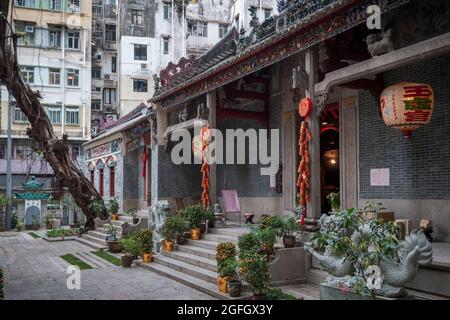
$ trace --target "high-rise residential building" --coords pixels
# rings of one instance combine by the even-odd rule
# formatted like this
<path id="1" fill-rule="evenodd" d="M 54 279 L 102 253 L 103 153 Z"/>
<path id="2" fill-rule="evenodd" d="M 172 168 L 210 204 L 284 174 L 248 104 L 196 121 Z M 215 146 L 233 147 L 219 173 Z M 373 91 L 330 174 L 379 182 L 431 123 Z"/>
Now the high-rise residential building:
<path id="1" fill-rule="evenodd" d="M 89 140 L 91 136 L 91 63 L 90 55 L 91 47 L 91 0 L 13 0 L 11 11 L 11 23 L 16 33 L 21 33 L 18 43 L 18 58 L 23 78 L 33 90 L 39 91 L 42 98 L 41 103 L 46 110 L 56 135 L 60 137 L 64 134 L 68 135 L 73 157 L 77 158 L 82 152 L 82 143 Z M 33 142 L 26 134 L 26 130 L 30 125 L 6 87 L 2 86 L 1 92 L 0 151 L 0 190 L 6 187 L 6 152 L 8 107 L 12 113 L 12 183 L 13 193 L 23 189 L 22 183 L 32 175 L 45 184 L 43 189 L 51 192 L 55 191 L 52 182 L 52 171 L 50 167 L 33 148 Z M 52 212 L 62 209 L 62 199 L 55 195 L 42 208 L 41 220 L 46 211 Z M 69 222 L 68 216 L 62 220 Z"/>

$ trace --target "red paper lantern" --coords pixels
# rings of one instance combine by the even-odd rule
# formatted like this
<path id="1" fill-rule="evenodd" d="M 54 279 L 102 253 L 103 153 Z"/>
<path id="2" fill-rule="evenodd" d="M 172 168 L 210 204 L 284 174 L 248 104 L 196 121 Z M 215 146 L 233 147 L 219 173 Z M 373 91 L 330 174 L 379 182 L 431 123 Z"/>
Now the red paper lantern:
<path id="1" fill-rule="evenodd" d="M 304 98 L 300 101 L 299 106 L 299 113 L 301 117 L 306 118 L 312 111 L 312 100 L 309 98 Z"/>
<path id="2" fill-rule="evenodd" d="M 425 84 L 404 82 L 386 88 L 381 95 L 380 102 L 381 110 L 384 122 L 388 126 L 396 128 L 402 131 L 407 139 L 410 137 L 412 132 L 424 125 L 429 123 L 433 112 L 434 104 L 434 96 L 432 86 Z"/>

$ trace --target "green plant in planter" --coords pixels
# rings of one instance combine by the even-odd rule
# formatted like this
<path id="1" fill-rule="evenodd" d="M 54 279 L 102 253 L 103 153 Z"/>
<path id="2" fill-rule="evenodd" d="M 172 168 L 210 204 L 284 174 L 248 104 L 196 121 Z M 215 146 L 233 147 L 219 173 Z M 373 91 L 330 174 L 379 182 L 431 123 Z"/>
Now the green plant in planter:
<path id="1" fill-rule="evenodd" d="M 187 206 L 181 213 L 182 217 L 187 220 L 190 229 L 193 229 L 200 228 L 202 222 L 204 221 L 205 217 L 205 209 L 200 205 L 190 205 L 192 206 Z"/>
<path id="2" fill-rule="evenodd" d="M 333 211 L 336 211 L 340 209 L 340 195 L 338 191 L 337 193 L 331 192 L 333 193 L 329 193 L 326 198 L 327 198 L 331 207 Z"/>
<path id="3" fill-rule="evenodd" d="M 147 254 L 152 253 L 153 249 L 153 243 L 152 239 L 153 233 L 150 229 L 143 229 L 138 232 L 138 235 L 141 246 L 141 251 L 143 254 Z"/>
<path id="4" fill-rule="evenodd" d="M 165 240 L 174 240 L 176 236 L 176 233 L 177 223 L 174 216 L 167 218 L 164 224 L 162 231 L 162 235 Z"/>
<path id="5" fill-rule="evenodd" d="M 228 243 L 221 243 L 217 246 L 217 250 L 216 259 L 218 267 L 227 260 L 231 258 L 235 258 L 236 256 L 236 248 L 235 244 L 231 242 L 226 242 Z"/>
<path id="6" fill-rule="evenodd" d="M 220 277 L 227 278 L 227 282 L 231 282 L 239 280 L 238 273 L 239 266 L 238 262 L 234 256 L 223 261 L 222 262 L 218 268 L 218 273 Z"/>
<path id="7" fill-rule="evenodd" d="M 108 204 L 108 208 L 107 208 L 109 213 L 112 214 L 117 214 L 119 209 L 119 204 L 116 198 L 114 197 L 113 197 L 109 199 Z"/>
<path id="8" fill-rule="evenodd" d="M 124 251 L 128 254 L 132 256 L 137 256 L 142 255 L 142 247 L 138 237 L 136 234 L 130 234 L 129 236 L 120 240 L 120 242 L 123 247 Z"/>
<path id="9" fill-rule="evenodd" d="M 276 231 L 270 228 L 266 228 L 268 229 L 261 229 L 257 231 L 257 235 L 262 246 L 267 247 L 273 247 L 276 242 L 277 236 L 277 235 Z"/>
<path id="10" fill-rule="evenodd" d="M 252 231 L 253 232 L 246 233 L 238 236 L 238 240 L 239 256 L 240 260 L 247 253 L 252 253 L 257 252 L 259 251 L 261 247 L 261 243 L 259 238 L 256 232 Z"/>
<path id="11" fill-rule="evenodd" d="M 267 217 L 263 217 L 259 226 L 260 229 L 271 229 L 275 231 L 277 237 L 282 235 L 282 233 L 284 223 L 283 219 L 279 216 L 265 216 Z"/>
<path id="12" fill-rule="evenodd" d="M 213 211 L 212 210 L 208 208 L 209 209 L 203 210 L 205 211 L 204 218 L 206 220 L 210 223 L 211 223 L 215 222 L 216 218 Z"/>
<path id="13" fill-rule="evenodd" d="M 111 223 L 106 225 L 105 225 L 107 233 L 115 240 L 117 239 L 118 227 Z"/>
<path id="14" fill-rule="evenodd" d="M 268 267 L 266 255 L 261 254 L 253 252 L 245 252 L 240 260 L 239 264 L 243 278 L 248 285 L 249 289 L 252 291 L 255 296 L 263 296 L 267 294 L 268 286 L 270 279 L 270 275 Z"/>
<path id="15" fill-rule="evenodd" d="M 88 209 L 89 209 L 95 213 L 97 215 L 107 211 L 106 205 L 105 204 L 103 200 L 96 199 L 92 199 L 89 205 L 88 204 Z"/>
<path id="16" fill-rule="evenodd" d="M 282 236 L 295 236 L 295 235 L 300 229 L 299 223 L 297 222 L 295 218 L 291 217 L 284 221 L 282 231 Z"/>

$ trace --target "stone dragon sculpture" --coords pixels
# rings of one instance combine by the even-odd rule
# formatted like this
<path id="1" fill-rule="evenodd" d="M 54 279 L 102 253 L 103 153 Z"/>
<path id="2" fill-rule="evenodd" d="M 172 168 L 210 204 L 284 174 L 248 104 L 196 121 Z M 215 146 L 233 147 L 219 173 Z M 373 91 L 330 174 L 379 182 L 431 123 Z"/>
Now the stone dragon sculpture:
<path id="1" fill-rule="evenodd" d="M 419 266 L 430 264 L 432 260 L 433 251 L 431 246 L 422 230 L 414 230 L 399 243 L 398 259 L 390 258 L 381 259 L 378 266 L 380 268 L 381 288 L 376 290 L 376 294 L 387 297 L 403 297 L 407 295 L 404 285 L 413 279 L 417 273 Z M 359 281 L 363 281 L 363 277 L 357 272 L 353 261 L 344 256 L 338 256 L 332 253 L 327 247 L 323 253 L 316 251 L 312 242 L 305 243 L 305 250 L 315 257 L 321 266 L 325 268 L 329 273 L 326 283 L 335 286 L 339 286 L 344 285 L 351 288 Z M 358 244 L 363 238 L 369 239 L 373 231 L 368 223 L 364 223 L 355 230 L 351 228 L 337 230 L 337 226 L 341 217 L 332 215 L 332 216 L 323 215 L 320 219 L 319 224 L 322 231 L 331 231 L 335 232 L 337 236 L 346 236 L 350 237 L 353 243 Z"/>

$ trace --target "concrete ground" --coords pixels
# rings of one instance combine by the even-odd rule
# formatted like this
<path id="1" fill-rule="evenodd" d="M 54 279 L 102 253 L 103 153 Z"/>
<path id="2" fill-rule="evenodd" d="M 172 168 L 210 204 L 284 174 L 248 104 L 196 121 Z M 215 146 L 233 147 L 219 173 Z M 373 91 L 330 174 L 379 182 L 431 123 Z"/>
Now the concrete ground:
<path id="1" fill-rule="evenodd" d="M 113 299 L 136 300 L 142 299 L 149 300 L 178 300 L 182 299 L 193 300 L 204 300 L 213 298 L 182 284 L 149 271 L 138 267 L 127 269 L 115 266 L 91 254 L 94 250 L 76 241 L 70 241 L 50 243 L 40 239 L 35 239 L 25 232 L 18 233 L 12 232 L 8 233 L 0 233 L 0 265 L 4 271 L 5 283 L 4 289 L 5 299 L 60 300 L 109 300 Z M 67 288 L 67 281 L 70 276 L 66 271 L 69 264 L 59 257 L 68 253 L 73 254 L 91 265 L 93 269 L 81 271 L 81 288 L 71 290 Z"/>

